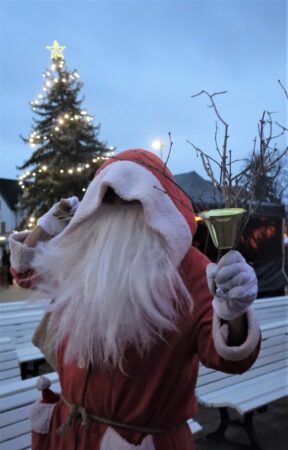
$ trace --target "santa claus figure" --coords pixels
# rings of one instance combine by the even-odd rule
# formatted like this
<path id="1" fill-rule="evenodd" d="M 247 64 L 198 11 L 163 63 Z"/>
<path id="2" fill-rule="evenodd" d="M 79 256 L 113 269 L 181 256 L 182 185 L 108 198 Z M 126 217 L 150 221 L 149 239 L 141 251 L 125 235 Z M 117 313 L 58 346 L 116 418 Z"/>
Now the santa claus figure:
<path id="1" fill-rule="evenodd" d="M 13 234 L 10 239 L 13 273 L 19 284 L 35 288 L 53 300 L 49 308 L 48 331 L 51 345 L 57 354 L 57 366 L 61 387 L 61 395 L 47 394 L 48 385 L 40 386 L 46 393 L 46 397 L 32 407 L 33 450 L 194 450 L 193 437 L 186 420 L 196 415 L 195 388 L 199 361 L 207 367 L 231 373 L 242 373 L 252 365 L 259 351 L 260 332 L 251 304 L 256 297 L 257 281 L 253 270 L 238 252 L 232 251 L 223 256 L 218 265 L 212 263 L 192 245 L 196 222 L 190 200 L 176 184 L 171 173 L 157 156 L 144 150 L 128 150 L 103 164 L 90 184 L 81 203 L 74 197 L 64 202 L 72 217 L 68 225 L 55 206 L 39 219 L 37 227 L 31 232 Z M 216 283 L 216 294 L 211 294 L 209 288 Z"/>

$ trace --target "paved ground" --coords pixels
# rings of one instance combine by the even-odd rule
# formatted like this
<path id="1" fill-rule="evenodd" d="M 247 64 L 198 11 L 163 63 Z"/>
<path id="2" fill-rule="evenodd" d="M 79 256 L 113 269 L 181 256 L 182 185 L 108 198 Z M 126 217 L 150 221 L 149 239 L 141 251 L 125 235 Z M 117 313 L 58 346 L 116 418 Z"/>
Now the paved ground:
<path id="1" fill-rule="evenodd" d="M 255 413 L 254 420 L 255 431 L 258 442 L 262 450 L 284 450 L 288 449 L 288 396 L 276 402 L 269 404 L 267 410 L 262 413 Z M 226 432 L 226 437 L 227 441 L 223 441 L 220 443 L 216 443 L 206 438 L 207 434 L 211 433 L 217 429 L 219 422 L 219 418 L 218 411 L 213 409 L 200 406 L 196 420 L 203 426 L 203 430 L 195 436 L 196 444 L 196 450 L 241 450 L 245 449 L 255 450 L 250 446 L 249 448 L 249 441 L 245 432 L 241 427 L 230 426 Z M 32 291 L 14 286 L 7 288 L 0 287 L 0 302 L 12 301 L 30 299 L 32 295 L 36 295 Z M 234 419 L 240 417 L 232 411 L 231 417 Z M 43 367 L 43 372 L 45 371 L 45 367 Z"/>

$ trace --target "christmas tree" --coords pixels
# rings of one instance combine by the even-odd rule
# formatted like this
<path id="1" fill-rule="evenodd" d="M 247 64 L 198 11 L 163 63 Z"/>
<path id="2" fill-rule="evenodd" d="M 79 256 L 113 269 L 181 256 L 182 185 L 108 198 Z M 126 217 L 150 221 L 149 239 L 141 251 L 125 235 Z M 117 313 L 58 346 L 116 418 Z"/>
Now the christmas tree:
<path id="1" fill-rule="evenodd" d="M 93 117 L 81 106 L 83 99 L 79 100 L 78 96 L 83 84 L 79 82 L 79 74 L 76 70 L 70 71 L 66 69 L 63 54 L 63 48 L 55 40 L 53 46 L 47 47 L 51 52 L 51 65 L 43 75 L 44 79 L 43 94 L 39 94 L 37 99 L 30 102 L 32 109 L 38 117 L 33 119 L 34 123 L 29 138 L 21 137 L 25 142 L 35 149 L 29 159 L 22 164 L 18 169 L 28 169 L 19 178 L 19 183 L 24 191 L 20 201 L 20 206 L 25 216 L 21 226 L 32 227 L 37 219 L 59 200 L 74 195 L 81 199 L 97 168 L 103 161 L 113 154 L 113 148 L 109 148 L 98 140 L 100 126 L 93 126 Z"/>

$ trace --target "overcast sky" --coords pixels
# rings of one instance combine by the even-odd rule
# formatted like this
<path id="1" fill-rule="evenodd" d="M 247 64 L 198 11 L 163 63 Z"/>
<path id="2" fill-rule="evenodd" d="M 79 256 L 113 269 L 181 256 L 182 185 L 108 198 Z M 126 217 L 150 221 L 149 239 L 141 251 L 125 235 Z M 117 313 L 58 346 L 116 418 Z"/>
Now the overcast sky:
<path id="1" fill-rule="evenodd" d="M 281 0 L 181 1 L 158 0 L 146 1 L 84 1 L 52 1 L 0 0 L 1 21 L 0 26 L 1 55 L 0 178 L 15 178 L 18 173 L 16 166 L 28 158 L 32 150 L 20 140 L 19 135 L 29 136 L 31 130 L 33 115 L 29 104 L 42 90 L 42 73 L 50 64 L 50 55 L 46 47 L 56 40 L 67 48 L 64 52 L 67 69 L 77 69 L 84 84 L 82 92 L 85 96 L 84 106 L 95 118 L 94 124 L 101 123 L 100 139 L 119 151 L 136 147 L 151 149 L 151 141 L 156 138 L 164 140 L 164 158 L 169 148 L 168 131 L 172 133 L 174 143 L 169 165 L 174 174 L 195 170 L 204 176 L 201 163 L 188 143 L 188 138 L 213 156 L 215 117 L 204 96 L 192 99 L 191 95 L 203 89 L 211 92 L 227 90 L 227 94 L 217 99 L 219 110 L 230 126 L 230 146 L 235 156 L 247 156 L 252 148 L 252 141 L 257 132 L 257 123 L 263 110 L 277 111 L 277 120 L 284 124 L 287 120 L 285 99 L 277 80 L 286 83 L 287 56 L 287 3 Z"/>

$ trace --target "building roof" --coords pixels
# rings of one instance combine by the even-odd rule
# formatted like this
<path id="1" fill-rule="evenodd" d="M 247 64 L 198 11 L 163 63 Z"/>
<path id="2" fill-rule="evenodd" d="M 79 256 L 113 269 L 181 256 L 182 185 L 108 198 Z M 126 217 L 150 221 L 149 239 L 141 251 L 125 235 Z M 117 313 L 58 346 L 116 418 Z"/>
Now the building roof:
<path id="1" fill-rule="evenodd" d="M 191 172 L 175 175 L 176 182 L 186 193 L 190 198 L 194 207 L 195 205 L 196 209 L 200 209 L 203 210 L 216 205 L 216 204 L 220 204 L 220 197 L 219 193 L 215 191 L 210 181 L 202 178 L 197 172 L 193 171 Z"/>
<path id="2" fill-rule="evenodd" d="M 202 178 L 197 172 L 193 171 L 191 172 L 175 175 L 176 182 L 186 193 L 191 199 L 194 209 L 198 212 L 207 209 L 219 208 L 220 203 L 220 194 L 214 190 L 211 181 Z M 285 206 L 280 203 L 275 203 L 262 201 L 254 214 L 255 215 L 261 215 L 273 217 L 284 218 L 285 216 Z"/>
<path id="3" fill-rule="evenodd" d="M 17 203 L 22 192 L 17 180 L 10 179 L 0 178 L 0 194 L 7 204 L 11 210 L 16 210 Z"/>

